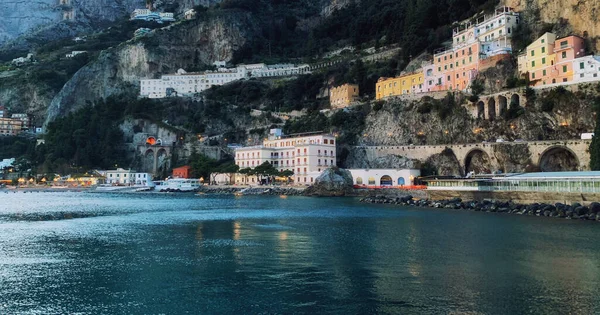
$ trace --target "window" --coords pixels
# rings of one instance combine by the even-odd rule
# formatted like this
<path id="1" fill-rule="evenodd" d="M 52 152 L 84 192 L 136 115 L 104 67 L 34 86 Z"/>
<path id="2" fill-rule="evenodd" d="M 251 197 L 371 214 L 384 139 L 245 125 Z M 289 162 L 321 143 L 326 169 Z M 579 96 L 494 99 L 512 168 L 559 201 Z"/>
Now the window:
<path id="1" fill-rule="evenodd" d="M 532 75 L 532 79 L 535 79 L 535 72 L 533 72 Z"/>
<path id="2" fill-rule="evenodd" d="M 542 47 L 541 50 L 542 53 L 545 53 L 545 47 Z"/>
<path id="3" fill-rule="evenodd" d="M 541 39 L 541 42 L 542 44 L 545 43 L 545 39 Z"/>
<path id="4" fill-rule="evenodd" d="M 532 61 L 531 64 L 532 67 L 535 67 L 535 61 Z"/>
<path id="5" fill-rule="evenodd" d="M 567 56 L 566 52 L 562 52 L 562 56 L 561 54 L 562 58 L 567 58 Z"/>
<path id="6" fill-rule="evenodd" d="M 580 69 L 584 69 L 585 67 L 585 66 L 583 62 L 580 62 Z"/>
<path id="7" fill-rule="evenodd" d="M 531 56 L 534 56 L 535 55 L 535 51 L 533 49 L 531 52 Z"/>
<path id="8" fill-rule="evenodd" d="M 563 67 L 563 73 L 566 73 L 567 71 L 567 67 L 565 64 Z"/>
<path id="9" fill-rule="evenodd" d="M 546 76 L 546 70 L 543 70 L 543 76 Z"/>

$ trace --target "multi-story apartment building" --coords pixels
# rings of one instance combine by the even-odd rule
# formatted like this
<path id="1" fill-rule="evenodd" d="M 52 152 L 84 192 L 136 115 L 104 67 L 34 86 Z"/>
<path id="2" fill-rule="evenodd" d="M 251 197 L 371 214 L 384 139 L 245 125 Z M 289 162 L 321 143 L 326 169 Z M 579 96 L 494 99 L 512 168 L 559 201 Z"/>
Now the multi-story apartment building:
<path id="1" fill-rule="evenodd" d="M 293 180 L 297 184 L 301 185 L 313 183 L 316 178 L 327 168 L 336 165 L 336 140 L 333 135 L 325 134 L 310 134 L 285 136 L 280 129 L 272 129 L 268 138 L 264 141 L 262 145 L 237 148 L 235 154 L 235 162 L 241 169 L 248 168 L 254 168 L 266 162 L 270 163 L 276 168 L 281 171 L 286 170 L 290 170 L 294 172 Z M 244 180 L 242 176 L 237 176 L 238 181 Z"/>
<path id="2" fill-rule="evenodd" d="M 585 60 L 582 64 L 576 60 L 585 56 L 585 46 L 584 39 L 578 36 L 569 36 L 562 38 L 557 38 L 555 34 L 551 33 L 546 33 L 539 38 L 527 47 L 526 51 L 518 57 L 518 66 L 519 72 L 523 75 L 527 74 L 532 86 L 542 86 L 552 84 L 569 84 L 576 83 L 585 78 L 585 73 L 581 78 L 581 70 L 586 70 L 586 65 Z M 596 58 L 587 58 L 588 64 L 595 65 Z M 575 77 L 574 75 L 577 68 L 579 77 Z M 591 66 L 587 68 L 591 71 Z M 593 73 L 590 74 L 593 79 Z"/>
<path id="3" fill-rule="evenodd" d="M 423 64 L 421 69 L 414 73 L 406 74 L 396 78 L 381 78 L 376 87 L 376 99 L 397 95 L 450 90 L 467 90 L 478 73 L 482 60 L 502 54 L 509 55 L 512 51 L 510 39 L 519 21 L 519 14 L 509 7 L 499 7 L 490 15 L 476 16 L 459 24 L 453 31 L 452 45 L 435 51 L 432 62 Z M 401 82 L 407 80 L 414 81 L 419 85 L 411 85 L 410 88 L 400 86 Z M 421 82 L 416 81 L 420 78 Z"/>
<path id="4" fill-rule="evenodd" d="M 23 129 L 23 123 L 21 120 L 8 118 L 0 118 L 0 136 L 11 136 L 18 135 Z"/>
<path id="5" fill-rule="evenodd" d="M 11 115 L 11 119 L 21 121 L 22 125 L 22 129 L 29 130 L 33 130 L 33 119 L 32 115 L 21 113 L 16 113 Z"/>
<path id="6" fill-rule="evenodd" d="M 330 93 L 330 104 L 332 108 L 343 108 L 348 106 L 352 103 L 356 101 L 359 96 L 359 86 L 355 84 L 345 84 L 340 86 L 331 88 Z"/>
<path id="7" fill-rule="evenodd" d="M 240 65 L 235 68 L 228 68 L 220 67 L 215 71 L 210 71 L 194 73 L 188 73 L 181 68 L 176 74 L 163 75 L 160 79 L 142 79 L 140 82 L 140 96 L 151 98 L 163 98 L 173 96 L 189 96 L 203 91 L 213 86 L 217 86 L 252 77 L 270 77 L 294 75 L 309 73 L 309 65 L 304 65 L 296 66 L 289 64 L 270 65 L 260 64 L 252 64 L 250 65 Z M 223 63 L 215 63 L 221 65 Z"/>

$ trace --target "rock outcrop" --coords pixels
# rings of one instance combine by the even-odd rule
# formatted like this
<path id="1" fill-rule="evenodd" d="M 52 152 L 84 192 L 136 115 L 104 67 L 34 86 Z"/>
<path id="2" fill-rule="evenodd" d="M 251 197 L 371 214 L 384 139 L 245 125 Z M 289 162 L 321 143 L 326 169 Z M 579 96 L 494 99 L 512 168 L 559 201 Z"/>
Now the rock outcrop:
<path id="1" fill-rule="evenodd" d="M 58 0 L 37 0 L 33 1 L 0 1 L 0 18 L 3 22 L 0 26 L 0 46 L 6 42 L 27 34 L 38 33 L 53 36 L 43 31 L 47 29 L 58 30 L 65 28 L 56 26 L 61 24 L 68 29 L 92 29 L 120 19 L 126 16 L 136 8 L 142 8 L 146 5 L 144 0 L 67 0 L 62 6 Z M 67 32 L 54 32 L 54 40 L 71 34 Z"/>
<path id="2" fill-rule="evenodd" d="M 208 19 L 191 21 L 155 31 L 147 37 L 130 41 L 103 52 L 98 58 L 78 71 L 65 85 L 52 101 L 48 109 L 46 123 L 58 117 L 80 108 L 89 102 L 124 93 L 138 93 L 140 78 L 155 78 L 162 74 L 175 72 L 180 68 L 187 69 L 198 61 L 205 64 L 210 64 L 215 61 L 231 59 L 235 50 L 241 48 L 256 31 L 256 21 L 248 14 L 237 12 L 228 12 L 221 14 L 216 14 Z"/>
<path id="3" fill-rule="evenodd" d="M 566 33 L 573 33 L 580 36 L 588 35 L 588 37 L 596 40 L 596 49 L 600 49 L 600 20 L 599 16 L 600 10 L 600 1 L 594 0 L 503 0 L 502 2 L 506 5 L 514 8 L 518 11 L 524 11 L 526 19 L 539 18 L 540 22 L 561 25 L 560 31 L 565 33 L 559 35 L 567 35 Z"/>
<path id="4" fill-rule="evenodd" d="M 352 194 L 353 190 L 353 181 L 351 173 L 347 170 L 334 167 L 325 170 L 320 176 L 315 179 L 315 183 L 309 187 L 304 191 L 304 195 L 311 196 L 343 196 Z"/>

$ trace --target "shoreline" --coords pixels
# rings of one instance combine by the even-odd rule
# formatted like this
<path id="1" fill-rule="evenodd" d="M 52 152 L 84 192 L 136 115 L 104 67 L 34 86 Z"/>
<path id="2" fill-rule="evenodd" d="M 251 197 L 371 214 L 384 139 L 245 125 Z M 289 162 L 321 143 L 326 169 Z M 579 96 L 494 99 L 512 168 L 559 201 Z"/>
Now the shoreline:
<path id="1" fill-rule="evenodd" d="M 549 204 L 544 203 L 522 204 L 513 203 L 512 201 L 505 202 L 501 201 L 478 201 L 474 200 L 468 201 L 464 201 L 460 198 L 455 198 L 448 200 L 415 199 L 412 195 L 393 198 L 379 195 L 374 197 L 365 197 L 360 200 L 361 203 L 382 204 L 408 206 L 412 206 L 422 208 L 432 208 L 481 212 L 504 213 L 508 214 L 558 218 L 569 219 L 574 219 L 600 222 L 600 203 L 594 202 L 588 206 L 584 206 L 579 203 L 574 203 L 570 205 L 561 203 Z"/>

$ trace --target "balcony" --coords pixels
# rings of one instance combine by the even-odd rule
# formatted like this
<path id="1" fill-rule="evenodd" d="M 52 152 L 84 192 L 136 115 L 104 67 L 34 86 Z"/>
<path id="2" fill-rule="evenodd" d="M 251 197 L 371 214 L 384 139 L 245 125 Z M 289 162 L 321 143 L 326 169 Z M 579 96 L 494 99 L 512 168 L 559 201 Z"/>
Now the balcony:
<path id="1" fill-rule="evenodd" d="M 569 49 L 574 49 L 574 46 L 570 44 L 566 44 L 568 45 L 562 45 L 555 47 L 555 52 L 558 52 Z"/>

